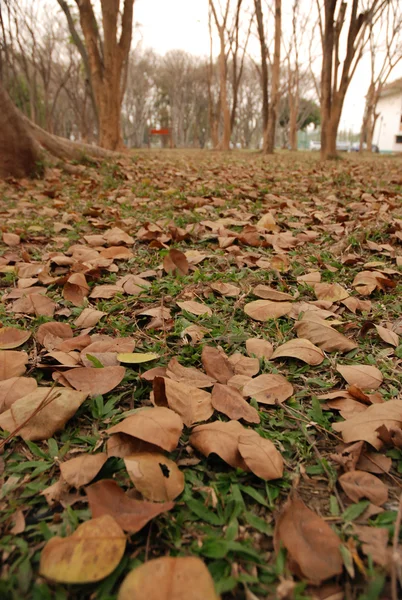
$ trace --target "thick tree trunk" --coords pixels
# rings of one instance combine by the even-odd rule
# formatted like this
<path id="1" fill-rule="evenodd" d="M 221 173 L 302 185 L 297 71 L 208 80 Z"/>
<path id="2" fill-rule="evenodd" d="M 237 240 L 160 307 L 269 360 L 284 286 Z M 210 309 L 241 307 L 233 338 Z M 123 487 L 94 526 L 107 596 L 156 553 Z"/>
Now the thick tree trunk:
<path id="1" fill-rule="evenodd" d="M 321 78 L 321 158 L 325 160 L 331 155 L 334 146 L 330 136 L 332 136 L 330 124 L 332 100 L 332 80 L 333 58 L 333 52 L 335 41 L 334 15 L 336 4 L 336 0 L 329 0 L 325 5 L 325 27 L 323 39 L 323 54 Z M 335 140 L 335 153 L 336 151 L 336 138 Z"/>
<path id="2" fill-rule="evenodd" d="M 230 150 L 231 128 L 231 119 L 230 110 L 227 98 L 227 70 L 225 48 L 224 32 L 222 28 L 220 32 L 220 54 L 219 59 L 220 81 L 220 99 L 223 115 L 223 132 L 222 139 L 218 147 L 223 150 Z"/>
<path id="3" fill-rule="evenodd" d="M 37 164 L 40 159 L 40 148 L 38 144 L 27 128 L 21 115 L 14 105 L 7 93 L 0 84 L 0 177 L 5 177 L 12 176 L 17 178 L 30 176 L 34 175 L 37 168 Z"/>
<path id="4" fill-rule="evenodd" d="M 264 152 L 271 154 L 274 152 L 277 115 L 277 110 L 279 99 L 280 60 L 281 36 L 281 0 L 275 0 L 275 29 L 274 52 L 274 58 L 272 70 L 271 100 L 268 113 L 268 120 L 264 138 L 264 143 L 263 148 Z"/>

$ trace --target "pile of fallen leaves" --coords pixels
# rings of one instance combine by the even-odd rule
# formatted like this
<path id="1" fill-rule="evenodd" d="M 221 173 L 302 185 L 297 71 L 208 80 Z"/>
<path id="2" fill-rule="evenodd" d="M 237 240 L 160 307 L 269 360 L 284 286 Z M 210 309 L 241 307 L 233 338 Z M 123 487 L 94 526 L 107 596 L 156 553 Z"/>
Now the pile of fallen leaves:
<path id="1" fill-rule="evenodd" d="M 83 598 L 216 599 L 220 593 L 229 598 L 341 598 L 346 585 L 356 598 L 397 598 L 402 570 L 400 545 L 402 448 L 400 269 L 402 265 L 402 181 L 397 159 L 352 159 L 324 168 L 309 157 L 297 162 L 281 157 L 269 162 L 260 157 L 235 155 L 216 167 L 217 155 L 148 153 L 107 169 L 63 181 L 58 170 L 49 171 L 46 180 L 3 184 L 1 257 L 0 402 L 2 506 L 2 598 L 59 597 L 62 589 Z"/>

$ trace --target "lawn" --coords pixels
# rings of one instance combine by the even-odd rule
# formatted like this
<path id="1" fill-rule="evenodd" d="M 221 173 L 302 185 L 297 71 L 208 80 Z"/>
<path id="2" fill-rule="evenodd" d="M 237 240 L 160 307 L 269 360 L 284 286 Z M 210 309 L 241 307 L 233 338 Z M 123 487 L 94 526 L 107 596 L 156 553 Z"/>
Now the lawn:
<path id="1" fill-rule="evenodd" d="M 402 567 L 398 536 L 401 517 L 402 451 L 401 341 L 402 327 L 402 160 L 396 157 L 348 155 L 324 165 L 314 153 L 283 153 L 268 158 L 255 152 L 163 151 L 133 151 L 114 163 L 96 164 L 84 157 L 73 173 L 50 167 L 42 180 L 7 181 L 0 185 L 3 240 L 0 244 L 0 390 L 1 570 L 0 597 L 4 600 L 125 599 L 120 585 L 130 571 L 158 557 L 194 556 L 204 561 L 222 599 L 397 599 Z M 78 549 L 76 538 L 59 552 L 53 538 L 71 536 L 84 522 L 90 525 Z M 142 571 L 141 598 L 150 599 L 154 571 Z M 183 585 L 193 591 L 192 571 L 187 569 Z M 67 552 L 76 552 L 73 566 L 62 565 Z M 92 524 L 101 518 L 103 535 Z M 109 544 L 116 543 L 113 555 L 107 555 Z"/>

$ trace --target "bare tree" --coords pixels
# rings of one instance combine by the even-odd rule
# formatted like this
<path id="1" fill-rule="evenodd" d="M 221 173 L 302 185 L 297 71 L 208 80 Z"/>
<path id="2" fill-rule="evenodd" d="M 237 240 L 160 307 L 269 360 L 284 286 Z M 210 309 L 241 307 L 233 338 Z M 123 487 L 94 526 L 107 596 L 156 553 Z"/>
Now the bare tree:
<path id="1" fill-rule="evenodd" d="M 218 148 L 224 150 L 229 150 L 230 146 L 231 130 L 231 118 L 227 90 L 227 68 L 226 45 L 226 31 L 229 13 L 230 4 L 230 0 L 226 0 L 226 6 L 219 19 L 214 0 L 209 0 L 209 4 L 219 36 L 220 46 L 219 61 L 220 101 L 220 105 L 223 115 L 223 134 L 221 139 L 218 144 Z"/>

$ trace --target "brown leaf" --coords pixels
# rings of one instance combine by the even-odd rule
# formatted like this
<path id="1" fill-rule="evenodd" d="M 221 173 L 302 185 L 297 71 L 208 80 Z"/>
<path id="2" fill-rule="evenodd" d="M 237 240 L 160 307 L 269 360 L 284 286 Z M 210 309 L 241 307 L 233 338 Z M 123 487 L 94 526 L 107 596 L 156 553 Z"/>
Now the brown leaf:
<path id="1" fill-rule="evenodd" d="M 260 418 L 256 409 L 251 406 L 243 397 L 241 393 L 236 389 L 227 385 L 216 383 L 213 388 L 211 397 L 212 405 L 215 409 L 229 417 L 232 420 L 237 420 L 242 419 L 249 423 L 260 423 Z"/>
<path id="2" fill-rule="evenodd" d="M 176 271 L 181 275 L 187 275 L 189 271 L 189 264 L 187 259 L 184 253 L 176 249 L 171 248 L 168 254 L 164 256 L 163 263 L 163 267 L 166 273 L 173 273 Z"/>
<path id="3" fill-rule="evenodd" d="M 382 447 L 382 442 L 379 438 L 377 430 L 382 424 L 389 429 L 394 428 L 398 428 L 402 426 L 402 400 L 394 399 L 381 404 L 374 404 L 370 406 L 363 412 L 343 422 L 333 424 L 332 426 L 335 431 L 342 433 L 343 440 L 347 443 L 358 441 L 365 441 L 369 443 L 378 450 Z"/>
<path id="4" fill-rule="evenodd" d="M 208 420 L 213 415 L 213 410 L 210 393 L 195 387 L 174 381 L 164 377 L 165 393 L 169 408 L 179 414 L 185 425 L 189 427 L 196 423 Z"/>
<path id="5" fill-rule="evenodd" d="M 291 302 L 275 302 L 268 300 L 258 300 L 249 303 L 244 306 L 244 312 L 249 316 L 255 320 L 264 322 L 270 319 L 276 319 L 289 314 L 292 307 Z"/>
<path id="6" fill-rule="evenodd" d="M 49 540 L 42 551 L 40 559 L 40 575 L 52 581 L 69 584 L 79 584 L 95 582 L 107 577 L 118 565 L 124 554 L 126 543 L 125 535 L 116 521 L 108 515 L 89 520 L 79 525 L 72 535 L 65 538 L 54 537 Z"/>
<path id="7" fill-rule="evenodd" d="M 170 600 L 219 600 L 219 596 L 216 594 L 212 578 L 203 562 L 197 557 L 190 556 L 184 557 L 172 557 L 167 556 L 150 560 L 130 572 L 123 581 L 118 594 L 117 600 Z"/>
<path id="8" fill-rule="evenodd" d="M 265 300 L 270 300 L 276 302 L 291 301 L 295 298 L 290 294 L 276 290 L 270 287 L 265 285 L 259 284 L 253 290 L 253 294 L 258 297 Z"/>
<path id="9" fill-rule="evenodd" d="M 193 367 L 185 367 L 181 365 L 176 357 L 175 357 L 170 360 L 167 369 L 166 374 L 169 378 L 179 382 L 188 384 L 198 388 L 211 387 L 216 380 L 212 377 Z"/>
<path id="10" fill-rule="evenodd" d="M 253 358 L 247 357 L 239 353 L 236 353 L 229 357 L 229 362 L 232 367 L 234 371 L 235 375 L 245 375 L 251 377 L 257 374 L 260 370 L 260 366 L 258 358 Z"/>
<path id="11" fill-rule="evenodd" d="M 204 304 L 194 301 L 185 301 L 181 302 L 177 302 L 177 304 L 181 309 L 186 311 L 197 316 L 207 315 L 212 317 L 212 311 L 210 307 Z"/>
<path id="12" fill-rule="evenodd" d="M 245 384 L 242 392 L 244 396 L 254 397 L 256 401 L 260 403 L 273 405 L 284 402 L 287 399 L 293 394 L 293 386 L 286 378 L 279 374 L 262 374 Z"/>
<path id="13" fill-rule="evenodd" d="M 354 502 L 358 502 L 362 498 L 367 498 L 373 503 L 378 506 L 380 506 L 386 502 L 388 498 L 388 488 L 381 480 L 374 475 L 363 471 L 355 470 L 342 474 L 338 479 L 339 483 L 348 497 Z"/>
<path id="14" fill-rule="evenodd" d="M 240 436 L 247 430 L 237 421 L 233 421 L 226 422 L 217 421 L 203 425 L 198 426 L 193 429 L 189 440 L 190 444 L 207 457 L 213 452 L 234 468 L 240 468 L 246 471 L 250 471 L 247 466 L 238 449 L 238 441 Z"/>
<path id="15" fill-rule="evenodd" d="M 26 423 L 22 428 L 18 430 L 18 435 L 24 439 L 34 441 L 48 439 L 57 431 L 63 428 L 65 424 L 75 413 L 86 398 L 87 394 L 62 388 L 41 387 L 14 402 L 9 410 L 0 415 L 0 427 L 12 433 L 19 427 Z M 40 407 L 43 407 L 35 414 Z"/>
<path id="16" fill-rule="evenodd" d="M 270 440 L 262 437 L 255 431 L 249 430 L 239 436 L 238 447 L 240 453 L 250 470 L 259 477 L 267 481 L 280 478 L 282 477 L 284 463 L 281 455 Z"/>
<path id="17" fill-rule="evenodd" d="M 181 337 L 188 336 L 189 336 L 194 344 L 197 343 L 203 339 L 205 335 L 209 330 L 204 327 L 194 324 L 192 324 L 184 329 L 181 334 Z"/>
<path id="18" fill-rule="evenodd" d="M 313 271 L 300 276 L 296 278 L 298 283 L 306 283 L 310 285 L 312 285 L 320 282 L 321 280 L 321 273 L 318 271 Z"/>
<path id="19" fill-rule="evenodd" d="M 307 339 L 300 338 L 288 341 L 277 348 L 270 358 L 273 360 L 282 357 L 289 357 L 301 360 L 310 365 L 315 366 L 321 364 L 325 357 L 323 351 Z"/>
<path id="20" fill-rule="evenodd" d="M 316 316 L 312 320 L 311 316 L 311 312 L 304 314 L 302 319 L 295 324 L 295 327 L 298 337 L 307 339 L 320 348 L 325 351 L 331 352 L 333 351 L 348 352 L 357 347 L 357 344 L 340 333 L 331 327 L 331 325 L 324 320 Z"/>
<path id="21" fill-rule="evenodd" d="M 19 329 L 12 327 L 4 327 L 0 329 L 0 349 L 3 350 L 13 349 L 18 347 L 25 343 L 31 336 L 31 332 Z"/>
<path id="22" fill-rule="evenodd" d="M 16 234 L 12 233 L 3 232 L 2 235 L 2 239 L 4 244 L 11 247 L 18 246 L 20 243 L 20 236 Z"/>
<path id="23" fill-rule="evenodd" d="M 184 486 L 184 475 L 178 468 L 176 463 L 159 453 L 153 453 L 145 452 L 127 456 L 124 460 L 127 471 L 136 489 L 142 494 L 144 498 L 151 501 L 164 502 L 173 500 L 182 493 Z"/>
<path id="24" fill-rule="evenodd" d="M 265 358 L 269 360 L 273 353 L 273 347 L 271 343 L 267 340 L 259 338 L 249 338 L 246 342 L 246 348 L 247 352 L 250 356 L 254 355 L 258 358 Z"/>
<path id="25" fill-rule="evenodd" d="M 107 430 L 107 434 L 124 433 L 159 447 L 160 448 L 170 452 L 176 448 L 183 428 L 183 421 L 176 412 L 164 407 L 157 407 L 153 408 L 145 408 L 127 417 L 119 423 Z"/>
<path id="26" fill-rule="evenodd" d="M 384 567 L 390 564 L 390 559 L 392 560 L 388 551 L 387 553 L 387 548 L 389 537 L 389 532 L 387 528 L 358 525 L 354 524 L 353 528 L 362 545 L 362 550 L 365 555 L 371 556 L 374 562 Z"/>
<path id="27" fill-rule="evenodd" d="M 120 244 L 134 244 L 134 238 L 118 227 L 114 227 L 105 231 L 103 234 L 103 238 L 107 241 L 108 245 L 116 246 Z"/>
<path id="28" fill-rule="evenodd" d="M 211 289 L 219 293 L 224 296 L 229 297 L 238 297 L 241 291 L 240 288 L 232 284 L 218 281 L 210 284 Z"/>
<path id="29" fill-rule="evenodd" d="M 127 248 L 120 246 L 111 246 L 111 247 L 104 249 L 100 252 L 101 257 L 109 259 L 118 260 L 123 260 L 123 259 L 127 260 L 134 257 L 133 252 Z"/>
<path id="30" fill-rule="evenodd" d="M 340 551 L 341 541 L 331 528 L 328 523 L 308 508 L 296 494 L 292 494 L 287 501 L 277 519 L 275 528 L 274 539 L 275 551 L 279 552 L 280 547 L 284 546 L 288 553 L 289 568 L 299 576 L 307 579 L 316 585 L 327 579 L 342 573 L 343 563 Z"/>
<path id="31" fill-rule="evenodd" d="M 4 350 L 0 350 L 0 382 L 14 377 L 18 377 L 24 374 L 26 370 L 25 366 L 28 361 L 28 356 L 26 352 L 20 351 Z"/>
<path id="32" fill-rule="evenodd" d="M 358 470 L 362 471 L 366 471 L 371 473 L 380 474 L 388 473 L 392 466 L 392 459 L 382 454 L 374 452 L 367 452 L 361 455 L 357 464 Z"/>
<path id="33" fill-rule="evenodd" d="M 91 482 L 101 469 L 105 463 L 108 457 L 105 453 L 97 453 L 95 454 L 82 454 L 60 464 L 60 469 L 62 477 L 70 486 L 77 488 L 86 485 Z"/>
<path id="34" fill-rule="evenodd" d="M 234 375 L 234 371 L 225 353 L 217 348 L 209 346 L 204 346 L 202 351 L 201 358 L 202 363 L 205 370 L 208 375 L 216 380 L 217 382 L 225 384 Z"/>
<path id="35" fill-rule="evenodd" d="M 349 293 L 338 283 L 314 283 L 314 291 L 318 300 L 324 300 L 332 302 L 338 302 L 345 299 L 349 297 Z"/>
<path id="36" fill-rule="evenodd" d="M 347 382 L 351 385 L 357 386 L 364 389 L 377 389 L 383 383 L 383 377 L 381 372 L 378 368 L 371 365 L 338 365 L 337 370 Z"/>
<path id="37" fill-rule="evenodd" d="M 63 289 L 63 298 L 78 307 L 83 305 L 85 299 L 89 293 L 89 286 L 83 273 L 74 273 L 70 275 Z"/>
<path id="38" fill-rule="evenodd" d="M 156 378 L 154 377 L 166 377 L 166 368 L 164 367 L 155 367 L 150 369 L 139 375 L 141 379 L 151 382 Z"/>
<path id="39" fill-rule="evenodd" d="M 22 510 L 18 509 L 13 513 L 12 518 L 13 525 L 9 532 L 13 535 L 18 535 L 24 532 L 26 524 L 24 514 Z"/>
<path id="40" fill-rule="evenodd" d="M 384 342 L 393 346 L 397 347 L 399 344 L 399 338 L 397 334 L 391 330 L 381 326 L 377 325 L 375 325 L 378 334 Z"/>
<path id="41" fill-rule="evenodd" d="M 78 318 L 74 322 L 75 326 L 81 329 L 94 327 L 99 321 L 102 317 L 106 315 L 106 313 L 99 310 L 96 310 L 92 308 L 85 308 L 80 314 Z"/>
<path id="42" fill-rule="evenodd" d="M 40 345 L 44 345 L 45 340 L 46 336 L 50 335 L 61 340 L 69 339 L 73 337 L 73 332 L 69 324 L 53 321 L 40 325 L 36 333 L 36 338 Z"/>
<path id="43" fill-rule="evenodd" d="M 37 383 L 34 378 L 18 377 L 12 377 L 12 378 L 0 381 L 0 414 L 9 409 L 15 401 L 29 394 L 37 389 Z"/>
<path id="44" fill-rule="evenodd" d="M 112 366 L 108 367 L 100 368 L 82 367 L 64 371 L 63 376 L 74 389 L 84 392 L 88 395 L 94 396 L 106 394 L 120 384 L 125 374 L 126 368 L 119 366 Z"/>
<path id="45" fill-rule="evenodd" d="M 384 284 L 390 280 L 380 273 L 372 271 L 362 271 L 356 275 L 352 284 L 355 288 L 358 293 L 362 295 L 369 295 L 377 288 L 381 289 Z"/>
<path id="46" fill-rule="evenodd" d="M 158 446 L 141 440 L 124 433 L 114 433 L 107 441 L 107 453 L 108 457 L 115 456 L 121 458 L 142 452 L 148 452 L 159 453 L 160 449 Z"/>
<path id="47" fill-rule="evenodd" d="M 93 288 L 91 292 L 89 297 L 92 299 L 108 299 L 113 298 L 116 294 L 125 292 L 121 286 L 117 285 L 107 284 L 102 285 L 98 285 Z"/>
<path id="48" fill-rule="evenodd" d="M 122 529 L 131 533 L 135 533 L 139 531 L 151 520 L 161 514 L 174 508 L 174 502 L 158 503 L 134 500 L 128 497 L 120 486 L 113 480 L 101 480 L 85 488 L 89 505 L 93 518 L 101 517 L 107 515 L 112 516 Z"/>

